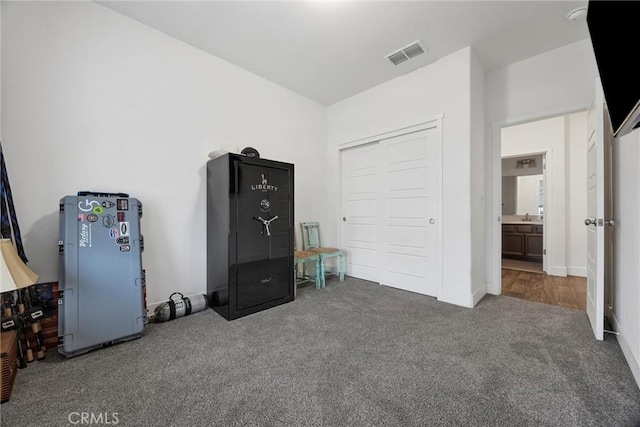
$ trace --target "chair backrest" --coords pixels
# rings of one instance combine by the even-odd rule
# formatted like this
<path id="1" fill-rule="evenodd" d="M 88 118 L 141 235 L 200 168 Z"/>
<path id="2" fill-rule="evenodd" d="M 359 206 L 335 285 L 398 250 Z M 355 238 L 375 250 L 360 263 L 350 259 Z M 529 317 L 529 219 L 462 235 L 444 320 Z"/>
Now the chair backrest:
<path id="1" fill-rule="evenodd" d="M 318 222 L 303 222 L 301 223 L 303 242 L 303 249 L 307 250 L 311 248 L 317 248 L 321 247 L 320 227 Z"/>

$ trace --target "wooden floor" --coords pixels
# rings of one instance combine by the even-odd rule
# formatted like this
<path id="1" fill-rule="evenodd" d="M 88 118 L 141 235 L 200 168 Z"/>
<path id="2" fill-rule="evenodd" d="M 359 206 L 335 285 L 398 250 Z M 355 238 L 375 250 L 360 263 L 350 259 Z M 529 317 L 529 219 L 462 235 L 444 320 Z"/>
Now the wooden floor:
<path id="1" fill-rule="evenodd" d="M 543 273 L 543 262 L 533 262 L 517 260 L 502 258 L 502 268 L 507 269 L 525 271 Z"/>
<path id="2" fill-rule="evenodd" d="M 549 276 L 544 273 L 536 273 L 506 269 L 502 268 L 502 294 L 508 296 L 573 309 L 586 311 L 586 278 L 573 276 L 564 277 L 554 276 Z"/>

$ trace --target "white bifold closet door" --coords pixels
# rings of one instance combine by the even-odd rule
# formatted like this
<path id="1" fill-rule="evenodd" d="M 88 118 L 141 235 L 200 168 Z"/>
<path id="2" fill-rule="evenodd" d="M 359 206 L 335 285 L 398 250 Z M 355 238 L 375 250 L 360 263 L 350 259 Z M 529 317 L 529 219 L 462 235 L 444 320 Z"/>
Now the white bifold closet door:
<path id="1" fill-rule="evenodd" d="M 442 258 L 441 215 L 441 141 L 439 128 L 435 127 L 382 140 L 342 151 L 342 174 L 343 248 L 346 252 L 346 269 L 348 275 L 377 282 L 384 285 L 437 297 L 441 281 Z"/>

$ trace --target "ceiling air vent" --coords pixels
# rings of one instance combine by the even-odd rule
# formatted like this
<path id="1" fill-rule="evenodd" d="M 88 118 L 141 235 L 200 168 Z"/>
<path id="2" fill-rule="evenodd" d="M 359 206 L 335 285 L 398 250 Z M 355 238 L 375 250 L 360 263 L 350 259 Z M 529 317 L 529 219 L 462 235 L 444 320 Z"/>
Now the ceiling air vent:
<path id="1" fill-rule="evenodd" d="M 388 60 L 395 65 L 399 64 L 426 52 L 426 49 L 421 41 L 416 41 L 400 49 L 393 52 L 385 57 Z"/>

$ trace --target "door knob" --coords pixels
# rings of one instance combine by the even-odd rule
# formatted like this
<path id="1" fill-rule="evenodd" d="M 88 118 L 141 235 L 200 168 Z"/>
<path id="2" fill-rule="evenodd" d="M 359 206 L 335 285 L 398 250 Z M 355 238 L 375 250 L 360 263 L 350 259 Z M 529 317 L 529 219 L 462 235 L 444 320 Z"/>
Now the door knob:
<path id="1" fill-rule="evenodd" d="M 590 219 L 588 218 L 584 220 L 586 226 L 593 225 L 597 225 L 597 223 L 596 218 Z"/>
<path id="2" fill-rule="evenodd" d="M 436 222 L 435 218 L 430 218 L 429 221 L 430 224 L 435 224 Z"/>
<path id="3" fill-rule="evenodd" d="M 342 218 L 343 222 L 346 222 L 346 217 L 344 217 Z"/>

